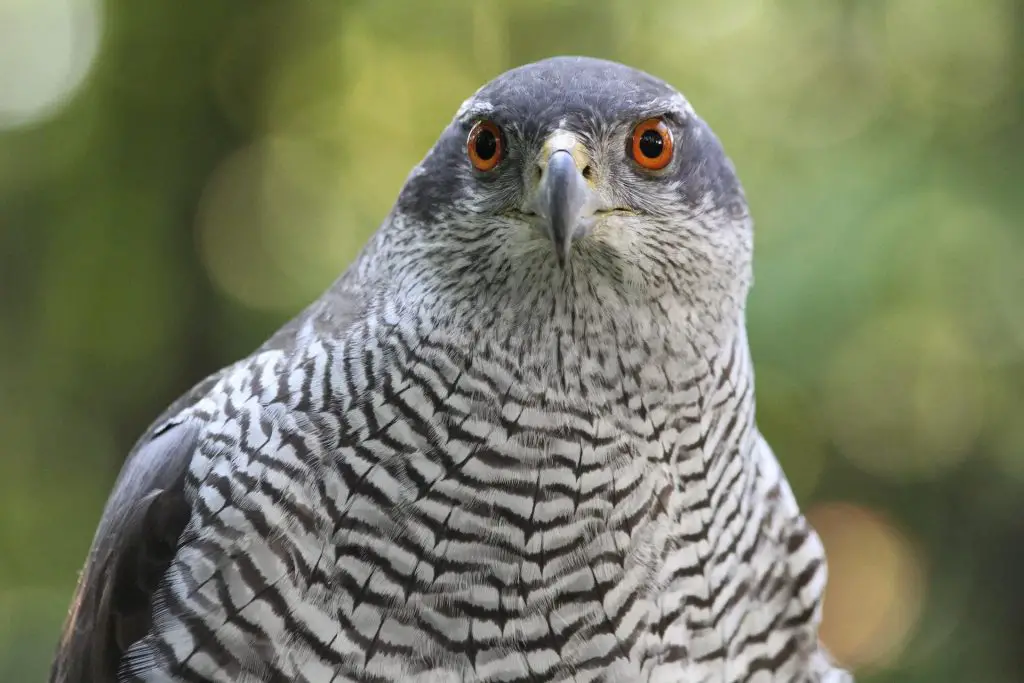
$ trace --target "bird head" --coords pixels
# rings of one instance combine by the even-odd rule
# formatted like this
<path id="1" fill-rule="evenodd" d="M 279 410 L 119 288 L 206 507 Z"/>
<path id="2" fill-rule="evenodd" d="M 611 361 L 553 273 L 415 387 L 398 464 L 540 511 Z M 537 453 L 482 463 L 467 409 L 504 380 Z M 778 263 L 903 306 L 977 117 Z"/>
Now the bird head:
<path id="1" fill-rule="evenodd" d="M 730 303 L 741 308 L 750 280 L 752 230 L 744 195 L 733 168 L 716 137 L 677 90 L 647 73 L 614 62 L 580 57 L 556 57 L 510 70 L 482 87 L 463 104 L 432 150 L 408 178 L 392 215 L 401 236 L 392 236 L 456 284 L 490 292 L 505 291 L 511 297 L 544 288 L 572 296 L 584 291 L 603 292 L 630 301 L 676 299 L 714 309 Z"/>

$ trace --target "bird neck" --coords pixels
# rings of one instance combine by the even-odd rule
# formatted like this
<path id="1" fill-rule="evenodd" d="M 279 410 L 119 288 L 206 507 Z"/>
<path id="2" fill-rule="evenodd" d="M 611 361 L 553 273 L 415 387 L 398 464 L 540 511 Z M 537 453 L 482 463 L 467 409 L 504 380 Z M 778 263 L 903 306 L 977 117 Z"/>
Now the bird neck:
<path id="1" fill-rule="evenodd" d="M 732 320 L 703 314 L 676 301 L 658 301 L 642 304 L 609 297 L 605 301 L 550 292 L 528 292 L 519 303 L 507 302 L 499 306 L 485 296 L 456 299 L 441 292 L 425 295 L 414 304 L 394 296 L 386 296 L 377 310 L 378 333 L 383 345 L 391 335 L 407 336 L 408 341 L 443 350 L 447 361 L 461 372 L 471 369 L 488 374 L 487 381 L 498 394 L 558 402 L 583 410 L 600 411 L 629 419 L 632 411 L 664 403 L 672 409 L 692 391 L 711 393 L 726 381 L 744 392 L 740 384 L 752 383 L 752 373 L 727 377 L 737 367 L 749 368 L 747 340 L 741 311 Z M 702 411 L 714 410 L 712 400 L 702 402 Z"/>

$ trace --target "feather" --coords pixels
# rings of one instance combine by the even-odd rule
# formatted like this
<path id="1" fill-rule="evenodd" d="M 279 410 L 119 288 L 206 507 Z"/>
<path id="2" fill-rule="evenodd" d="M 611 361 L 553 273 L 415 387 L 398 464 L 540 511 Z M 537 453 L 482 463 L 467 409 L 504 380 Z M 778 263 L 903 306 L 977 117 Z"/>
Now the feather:
<path id="1" fill-rule="evenodd" d="M 197 442 L 199 422 L 168 422 L 137 445 L 121 472 L 103 513 L 84 568 L 80 576 L 50 674 L 50 683 L 102 683 L 114 680 L 122 653 L 150 629 L 151 597 L 173 557 L 179 537 L 187 522 L 189 511 L 184 496 L 184 478 Z"/>

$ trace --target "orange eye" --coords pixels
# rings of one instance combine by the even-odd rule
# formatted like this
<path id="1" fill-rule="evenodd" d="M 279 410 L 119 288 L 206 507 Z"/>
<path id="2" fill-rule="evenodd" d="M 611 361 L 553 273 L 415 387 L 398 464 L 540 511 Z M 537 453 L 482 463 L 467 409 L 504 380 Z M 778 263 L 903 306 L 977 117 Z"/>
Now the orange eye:
<path id="1" fill-rule="evenodd" d="M 475 124 L 471 130 L 467 142 L 467 150 L 470 161 L 477 170 L 484 171 L 489 171 L 495 168 L 504 156 L 504 146 L 501 132 L 497 125 L 490 121 L 480 121 Z"/>
<path id="2" fill-rule="evenodd" d="M 665 168 L 672 159 L 673 151 L 673 140 L 670 129 L 661 118 L 652 118 L 639 123 L 634 129 L 632 137 L 631 150 L 633 159 L 642 167 L 651 170 L 659 170 Z"/>

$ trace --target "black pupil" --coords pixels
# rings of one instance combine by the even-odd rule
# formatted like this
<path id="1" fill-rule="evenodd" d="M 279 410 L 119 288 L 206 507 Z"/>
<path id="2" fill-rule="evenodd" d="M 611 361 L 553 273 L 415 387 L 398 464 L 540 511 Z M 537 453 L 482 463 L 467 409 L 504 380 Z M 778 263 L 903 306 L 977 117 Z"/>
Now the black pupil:
<path id="1" fill-rule="evenodd" d="M 488 161 L 492 159 L 497 152 L 497 139 L 493 132 L 487 129 L 483 129 L 477 136 L 475 142 L 475 151 L 478 158 L 484 161 Z"/>
<path id="2" fill-rule="evenodd" d="M 655 159 L 661 155 L 664 145 L 664 141 L 661 135 L 656 130 L 647 130 L 641 136 L 639 143 L 639 148 L 642 154 L 648 158 Z"/>

